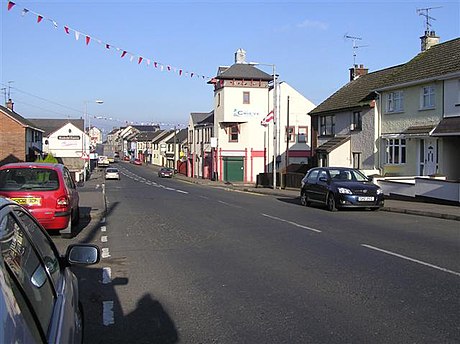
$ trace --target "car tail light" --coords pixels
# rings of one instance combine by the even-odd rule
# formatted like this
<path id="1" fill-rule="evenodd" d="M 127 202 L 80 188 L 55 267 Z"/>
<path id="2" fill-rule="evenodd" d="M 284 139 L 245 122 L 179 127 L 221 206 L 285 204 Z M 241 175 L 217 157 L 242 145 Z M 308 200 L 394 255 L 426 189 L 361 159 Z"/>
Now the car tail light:
<path id="1" fill-rule="evenodd" d="M 67 196 L 62 196 L 58 198 L 56 202 L 56 208 L 65 208 L 69 206 L 69 200 Z"/>

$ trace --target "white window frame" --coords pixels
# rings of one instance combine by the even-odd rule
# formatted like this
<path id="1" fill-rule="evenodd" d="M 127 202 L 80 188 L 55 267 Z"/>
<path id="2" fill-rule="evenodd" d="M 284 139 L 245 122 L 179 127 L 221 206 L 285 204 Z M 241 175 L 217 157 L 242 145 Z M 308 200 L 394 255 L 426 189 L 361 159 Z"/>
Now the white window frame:
<path id="1" fill-rule="evenodd" d="M 404 111 L 404 95 L 403 91 L 392 91 L 394 92 L 389 92 L 387 95 L 386 110 L 387 113 L 391 113 L 400 112 Z"/>
<path id="2" fill-rule="evenodd" d="M 435 86 L 433 85 L 429 85 L 421 88 L 420 109 L 431 109 L 435 108 L 435 99 L 436 95 Z"/>
<path id="3" fill-rule="evenodd" d="M 406 163 L 406 157 L 407 153 L 406 144 L 406 138 L 396 138 L 392 139 L 385 139 L 385 164 L 390 165 L 402 165 Z"/>

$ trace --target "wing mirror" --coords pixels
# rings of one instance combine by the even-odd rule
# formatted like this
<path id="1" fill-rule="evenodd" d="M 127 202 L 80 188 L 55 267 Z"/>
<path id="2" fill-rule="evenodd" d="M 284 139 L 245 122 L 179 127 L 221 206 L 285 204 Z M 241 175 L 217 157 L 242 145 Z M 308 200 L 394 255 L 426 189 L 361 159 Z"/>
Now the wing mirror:
<path id="1" fill-rule="evenodd" d="M 73 244 L 68 247 L 66 253 L 65 260 L 70 266 L 75 264 L 80 265 L 90 265 L 97 264 L 100 260 L 101 255 L 99 247 L 95 245 L 85 244 Z"/>

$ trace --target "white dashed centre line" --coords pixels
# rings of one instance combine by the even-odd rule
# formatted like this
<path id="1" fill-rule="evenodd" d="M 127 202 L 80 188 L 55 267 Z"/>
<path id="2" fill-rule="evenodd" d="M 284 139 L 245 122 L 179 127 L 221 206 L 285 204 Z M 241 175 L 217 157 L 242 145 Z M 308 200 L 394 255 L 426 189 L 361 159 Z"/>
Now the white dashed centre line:
<path id="1" fill-rule="evenodd" d="M 279 221 L 287 223 L 292 225 L 298 227 L 309 230 L 315 232 L 320 233 L 323 231 L 316 229 L 306 226 L 302 225 L 291 221 L 282 219 L 277 217 L 265 214 L 262 213 L 263 216 Z"/>
<path id="2" fill-rule="evenodd" d="M 448 273 L 455 275 L 460 277 L 460 273 L 455 271 L 454 271 L 444 268 L 428 263 L 412 258 L 399 254 L 389 251 L 365 244 L 361 244 L 361 246 L 377 251 L 390 255 L 406 260 L 419 264 L 432 268 Z"/>
<path id="3" fill-rule="evenodd" d="M 103 284 L 107 284 L 111 283 L 112 279 L 111 274 L 111 268 L 109 267 L 103 267 L 102 272 L 102 282 Z"/>

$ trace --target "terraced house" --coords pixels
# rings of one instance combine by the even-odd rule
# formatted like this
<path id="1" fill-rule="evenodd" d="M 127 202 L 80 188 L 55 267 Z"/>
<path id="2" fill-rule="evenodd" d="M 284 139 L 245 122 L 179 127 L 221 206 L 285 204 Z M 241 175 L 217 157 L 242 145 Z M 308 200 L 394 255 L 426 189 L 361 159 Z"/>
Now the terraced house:
<path id="1" fill-rule="evenodd" d="M 318 165 L 325 166 L 346 166 L 359 168 L 370 174 L 378 174 L 388 176 L 425 176 L 442 175 L 451 180 L 460 179 L 459 147 L 460 143 L 460 38 L 441 43 L 433 31 L 427 31 L 422 38 L 422 51 L 407 63 L 370 73 L 362 65 L 351 68 L 351 81 L 328 98 L 311 112 L 313 149 Z"/>

